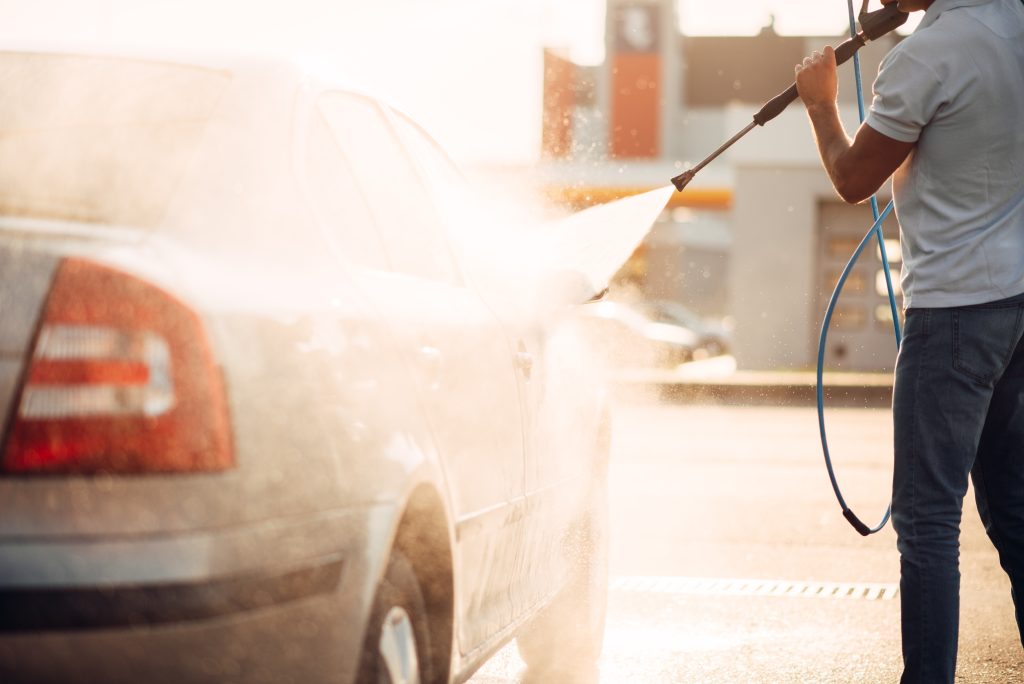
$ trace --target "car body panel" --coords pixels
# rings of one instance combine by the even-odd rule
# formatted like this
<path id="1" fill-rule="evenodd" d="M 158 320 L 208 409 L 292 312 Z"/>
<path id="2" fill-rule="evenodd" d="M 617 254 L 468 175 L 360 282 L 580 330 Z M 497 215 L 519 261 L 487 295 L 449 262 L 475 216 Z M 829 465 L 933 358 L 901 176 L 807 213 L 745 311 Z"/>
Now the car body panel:
<path id="1" fill-rule="evenodd" d="M 248 549 L 249 562 L 234 565 L 229 573 L 185 573 L 177 583 L 130 584 L 126 587 L 178 588 L 170 615 L 161 617 L 152 598 L 140 604 L 143 609 L 118 626 L 109 624 L 103 629 L 91 628 L 78 616 L 79 625 L 59 630 L 0 629 L 0 676 L 5 681 L 30 682 L 66 681 L 88 674 L 90 681 L 135 682 L 142 671 L 151 682 L 279 682 L 284 674 L 309 682 L 354 681 L 362 645 L 361 634 L 388 542 L 387 530 L 394 525 L 395 508 L 384 504 L 342 511 L 296 526 L 277 526 L 262 532 L 263 540 L 282 552 L 280 568 L 338 568 L 315 579 L 293 573 L 287 580 L 292 596 L 238 594 L 253 604 L 194 619 L 181 615 L 182 588 L 195 587 L 198 593 L 218 578 L 241 580 L 266 571 L 267 547 Z M 327 556 L 313 556 L 288 550 L 297 543 L 289 538 L 299 532 L 314 533 L 312 537 L 334 548 Z M 119 585 L 99 585 L 107 608 L 84 614 L 95 619 L 125 619 L 116 601 Z M 152 541 L 165 549 L 161 554 L 169 559 L 181 550 L 181 538 Z M 68 585 L 62 583 L 51 597 L 39 591 L 49 605 L 66 597 Z M 215 590 L 207 592 L 205 605 L 216 607 L 224 592 Z M 244 543 L 243 530 L 235 530 Z M 137 554 L 124 545 L 125 553 Z"/>

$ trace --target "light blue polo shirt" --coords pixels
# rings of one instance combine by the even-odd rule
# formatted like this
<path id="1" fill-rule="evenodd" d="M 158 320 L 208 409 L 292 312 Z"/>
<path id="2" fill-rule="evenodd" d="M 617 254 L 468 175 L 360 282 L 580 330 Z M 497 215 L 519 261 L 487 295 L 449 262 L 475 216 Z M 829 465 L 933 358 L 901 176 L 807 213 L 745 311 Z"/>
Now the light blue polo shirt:
<path id="1" fill-rule="evenodd" d="M 888 137 L 918 145 L 893 177 L 893 191 L 900 225 L 903 261 L 902 282 L 905 307 L 946 307 L 985 303 L 1024 293 L 1024 4 L 1019 0 L 935 0 L 917 29 L 886 56 L 874 85 L 874 98 L 866 124 Z"/>

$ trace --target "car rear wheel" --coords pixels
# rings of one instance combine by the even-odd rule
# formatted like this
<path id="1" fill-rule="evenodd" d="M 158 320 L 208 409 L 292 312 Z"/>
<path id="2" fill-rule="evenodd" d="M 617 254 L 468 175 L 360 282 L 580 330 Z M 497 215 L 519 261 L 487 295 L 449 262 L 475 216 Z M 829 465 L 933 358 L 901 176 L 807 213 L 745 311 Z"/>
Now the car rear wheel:
<path id="1" fill-rule="evenodd" d="M 606 477 L 601 477 L 594 489 L 588 518 L 580 522 L 566 547 L 571 555 L 572 573 L 569 581 L 552 603 L 517 639 L 519 653 L 533 674 L 564 673 L 568 675 L 586 671 L 594 667 L 601 653 L 604 637 L 608 592 L 608 510 Z"/>
<path id="2" fill-rule="evenodd" d="M 359 678 L 359 684 L 432 684 L 432 649 L 425 600 L 413 567 L 403 553 L 397 549 L 392 552 L 385 575 L 377 591 L 364 642 Z"/>

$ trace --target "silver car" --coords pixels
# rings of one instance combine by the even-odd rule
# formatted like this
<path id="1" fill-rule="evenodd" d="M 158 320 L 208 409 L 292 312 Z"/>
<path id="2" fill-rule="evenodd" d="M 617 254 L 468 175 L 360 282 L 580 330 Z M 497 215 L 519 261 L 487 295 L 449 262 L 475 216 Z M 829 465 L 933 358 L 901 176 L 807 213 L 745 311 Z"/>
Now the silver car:
<path id="1" fill-rule="evenodd" d="M 601 652 L 606 596 L 606 474 L 610 429 L 607 401 L 560 325 L 555 305 L 536 316 L 537 293 L 519 300 L 494 281 L 495 271 L 452 237 L 453 199 L 465 192 L 456 169 L 415 123 L 373 98 L 285 62 L 0 51 L 0 682 L 444 682 L 464 680 L 503 644 L 516 637 L 525 662 L 538 671 L 591 664 Z"/>
<path id="2" fill-rule="evenodd" d="M 588 304 L 580 308 L 576 315 L 577 324 L 588 341 L 588 348 L 594 349 L 597 362 L 611 369 L 622 368 L 674 368 L 693 359 L 699 344 L 699 338 L 692 330 L 678 325 L 654 321 L 632 306 L 618 301 L 607 300 Z"/>

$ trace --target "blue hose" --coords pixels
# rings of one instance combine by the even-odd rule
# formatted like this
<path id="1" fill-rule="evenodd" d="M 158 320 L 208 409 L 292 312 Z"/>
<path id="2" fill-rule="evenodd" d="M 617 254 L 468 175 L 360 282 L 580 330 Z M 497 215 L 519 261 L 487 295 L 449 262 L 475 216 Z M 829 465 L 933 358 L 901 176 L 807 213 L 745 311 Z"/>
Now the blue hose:
<path id="1" fill-rule="evenodd" d="M 867 526 L 856 516 L 846 503 L 838 484 L 828 447 L 824 416 L 824 398 L 823 375 L 825 352 L 828 331 L 835 308 L 847 278 L 872 237 L 876 237 L 883 266 L 892 316 L 897 350 L 902 338 L 895 294 L 892 282 L 882 226 L 893 208 L 892 201 L 880 214 L 876 195 L 871 197 L 871 205 L 874 223 L 861 241 L 842 273 L 831 296 L 822 325 L 819 341 L 817 361 L 816 394 L 819 429 L 825 463 L 833 490 L 844 516 L 861 535 L 865 536 L 876 533 L 885 526 L 891 515 L 891 506 L 887 508 L 881 521 L 873 528 Z M 859 53 L 854 54 L 854 69 L 860 122 L 865 120 L 865 112 Z M 856 20 L 852 0 L 848 0 L 848 6 L 851 36 L 856 36 Z"/>

